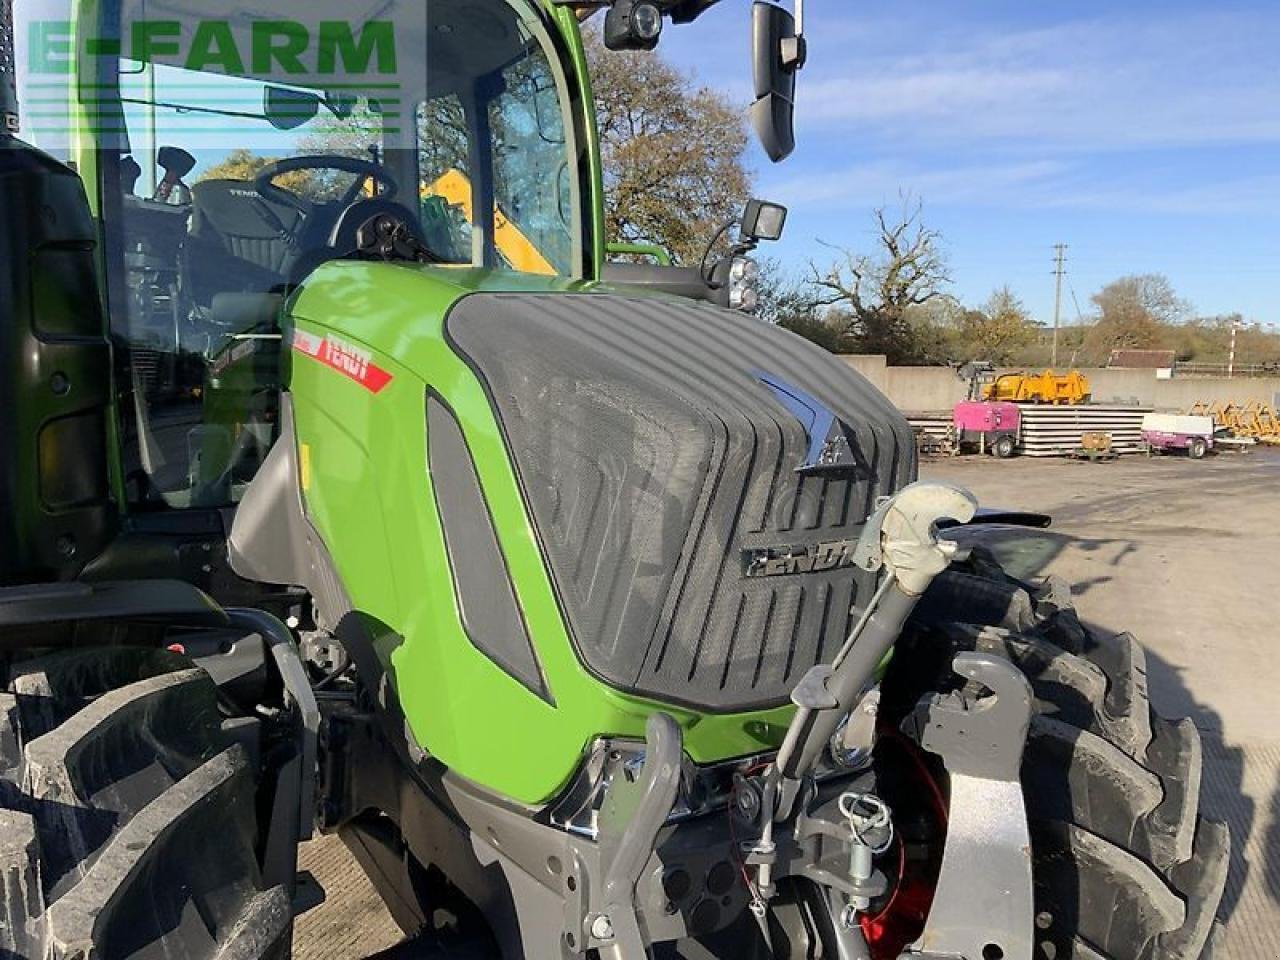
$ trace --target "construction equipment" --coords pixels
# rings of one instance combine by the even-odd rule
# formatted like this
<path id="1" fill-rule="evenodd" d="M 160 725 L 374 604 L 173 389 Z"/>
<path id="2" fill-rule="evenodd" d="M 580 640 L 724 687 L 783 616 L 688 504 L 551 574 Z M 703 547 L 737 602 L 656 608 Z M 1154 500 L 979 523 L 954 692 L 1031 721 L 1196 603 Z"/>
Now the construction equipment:
<path id="1" fill-rule="evenodd" d="M 1251 440 L 1256 443 L 1280 445 L 1280 416 L 1272 405 L 1257 400 L 1252 400 L 1243 404 L 1227 401 L 1198 401 L 1188 410 L 1188 415 L 1211 417 L 1217 428 L 1231 438 Z"/>
<path id="2" fill-rule="evenodd" d="M 999 374 L 993 380 L 982 387 L 982 399 L 1022 403 L 1064 404 L 1071 405 L 1088 403 L 1090 398 L 1090 385 L 1087 377 L 1077 370 L 1062 375 L 1047 369 L 1040 374 L 1031 374 L 1023 372 Z"/>
<path id="3" fill-rule="evenodd" d="M 541 253 L 514 221 L 496 206 L 493 215 L 495 248 L 509 267 L 524 272 L 551 275 L 555 275 L 556 269 Z M 472 188 L 469 178 L 459 170 L 451 168 L 422 188 L 423 198 L 438 197 L 444 199 L 450 206 L 456 206 L 465 222 L 470 223 L 475 219 L 472 207 Z"/>
<path id="4" fill-rule="evenodd" d="M 999 459 L 1005 459 L 1014 455 L 1019 441 L 1022 420 L 1020 408 L 1011 402 L 992 402 L 962 401 L 953 408 L 953 421 L 959 446 L 977 446 L 980 452 L 990 452 Z"/>
<path id="5" fill-rule="evenodd" d="M 7 134 L 0 139 L 0 814 L 4 909 L 0 955 L 45 960 L 286 957 L 297 843 L 316 829 L 343 837 L 422 957 L 998 958 L 1195 958 L 1205 946 L 1226 875 L 1227 831 L 1198 813 L 1199 735 L 1152 713 L 1132 638 L 1100 636 L 1080 625 L 1060 585 L 1028 586 L 1002 573 L 982 546 L 973 497 L 949 485 L 919 483 L 908 424 L 863 378 L 809 342 L 711 303 L 747 270 L 732 259 L 695 278 L 670 267 L 604 283 L 603 186 L 579 21 L 603 4 L 524 0 L 391 0 L 372 7 L 274 2 L 267 18 L 215 0 L 168 0 L 31 11 L 28 132 L 74 166 Z M 753 6 L 756 129 L 775 160 L 791 150 L 795 74 L 806 57 L 801 25 L 780 6 Z M 604 26 L 610 47 L 651 48 L 667 22 L 694 20 L 711 0 L 612 0 Z M 507 212 L 554 276 L 504 264 L 495 209 Z M 153 200 L 161 145 L 196 157 L 189 193 Z M 448 170 L 465 170 L 473 197 L 467 221 L 419 195 Z M 10 4 L 0 4 L 0 118 L 16 134 Z M 782 229 L 779 207 L 745 210 L 739 249 Z"/>

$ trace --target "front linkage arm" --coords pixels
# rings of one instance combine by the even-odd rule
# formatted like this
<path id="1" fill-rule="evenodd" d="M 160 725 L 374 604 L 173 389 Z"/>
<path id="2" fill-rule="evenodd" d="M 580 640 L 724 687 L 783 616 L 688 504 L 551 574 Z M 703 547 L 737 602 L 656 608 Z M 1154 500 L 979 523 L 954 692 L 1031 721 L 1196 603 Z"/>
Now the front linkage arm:
<path id="1" fill-rule="evenodd" d="M 760 836 L 748 852 L 748 862 L 756 864 L 757 915 L 760 919 L 776 890 L 773 873 L 780 852 L 774 842 L 774 825 L 794 817 L 798 800 L 826 745 L 873 679 L 919 599 L 937 574 L 946 569 L 959 550 L 955 543 L 937 538 L 938 525 L 947 520 L 966 523 L 978 509 L 976 499 L 966 490 L 942 483 L 916 482 L 882 503 L 867 521 L 855 550 L 855 563 L 868 571 L 883 571 L 882 581 L 831 665 L 818 665 L 808 671 L 791 695 L 797 708 L 774 764 L 765 772 L 763 825 Z M 841 924 L 841 954 L 865 955 L 865 944 L 857 944 L 852 924 Z M 808 811 L 800 811 L 800 821 L 808 821 Z"/>
<path id="2" fill-rule="evenodd" d="M 803 788 L 827 744 L 870 686 L 922 593 L 962 550 L 955 542 L 939 539 L 938 530 L 973 520 L 978 504 L 969 492 L 944 484 L 916 482 L 883 504 L 868 520 L 854 558 L 863 569 L 884 571 L 881 583 L 832 665 L 812 668 L 792 694 L 798 708 L 773 767 L 765 773 L 765 808 L 773 810 L 750 854 L 763 907 L 775 891 L 771 871 L 804 875 L 829 887 L 841 959 L 868 956 L 857 926 L 856 913 L 879 888 L 869 862 L 877 813 L 888 822 L 888 811 L 875 796 L 848 794 L 839 798 L 838 817 L 832 817 L 831 802 L 807 810 L 814 793 Z M 943 759 L 951 782 L 950 819 L 939 884 L 923 937 L 902 956 L 921 960 L 942 958 L 1031 960 L 1033 913 L 1030 843 L 1019 775 L 1032 704 L 1031 686 L 1009 662 L 981 653 L 965 653 L 955 658 L 954 670 L 986 695 L 970 691 L 926 696 L 904 724 L 905 731 Z M 852 859 L 848 877 L 832 874 L 828 863 L 799 863 L 773 845 L 774 824 L 794 821 L 797 838 L 818 831 L 839 837 L 842 819 L 849 821 Z"/>
<path id="3" fill-rule="evenodd" d="M 898 638 L 910 612 L 936 575 L 946 568 L 957 553 L 957 544 L 937 538 L 938 525 L 947 520 L 965 523 L 976 513 L 977 501 L 970 492 L 951 485 L 917 481 L 884 502 L 867 521 L 855 550 L 855 563 L 868 571 L 883 571 L 882 582 L 832 663 L 811 667 L 791 695 L 798 708 L 768 778 L 778 797 L 775 820 L 787 818 L 801 781 L 809 775 L 844 716 L 848 714 Z"/>

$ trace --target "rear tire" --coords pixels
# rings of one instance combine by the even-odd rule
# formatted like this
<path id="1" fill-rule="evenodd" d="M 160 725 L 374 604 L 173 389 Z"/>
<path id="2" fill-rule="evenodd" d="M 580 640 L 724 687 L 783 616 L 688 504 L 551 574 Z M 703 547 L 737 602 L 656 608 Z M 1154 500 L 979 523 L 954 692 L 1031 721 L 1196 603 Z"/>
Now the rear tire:
<path id="1" fill-rule="evenodd" d="M 1015 451 L 1015 442 L 1013 437 L 1007 434 L 999 437 L 995 440 L 991 448 L 994 456 L 999 459 L 1006 459 L 1012 457 Z"/>
<path id="2" fill-rule="evenodd" d="M 1190 440 L 1187 450 L 1188 455 L 1191 459 L 1196 460 L 1203 458 L 1207 452 L 1207 444 L 1202 438 L 1194 438 Z"/>
<path id="3" fill-rule="evenodd" d="M 0 927 L 0 956 L 55 960 L 122 960 L 140 955 L 225 960 L 287 957 L 291 903 L 283 887 L 262 889 L 256 852 L 255 786 L 247 753 L 223 731 L 213 680 L 184 657 L 163 650 L 113 647 L 70 650 L 12 664 L 0 701 L 0 851 L 5 921 Z"/>
<path id="4" fill-rule="evenodd" d="M 1190 720 L 1168 721 L 1154 712 L 1148 700 L 1144 651 L 1128 633 L 1102 638 L 1079 623 L 1067 585 L 1053 577 L 1037 588 L 1009 577 L 981 545 L 969 558 L 938 577 L 917 609 L 917 624 L 904 639 L 885 685 L 898 684 L 898 696 L 943 683 L 954 653 L 975 648 L 1005 656 L 1027 673 L 1037 698 L 1021 771 L 1031 830 L 1036 904 L 1036 960 L 1196 960 L 1204 957 L 1225 883 L 1230 843 L 1226 825 L 1200 815 L 1199 798 L 1202 767 L 1200 736 Z"/>

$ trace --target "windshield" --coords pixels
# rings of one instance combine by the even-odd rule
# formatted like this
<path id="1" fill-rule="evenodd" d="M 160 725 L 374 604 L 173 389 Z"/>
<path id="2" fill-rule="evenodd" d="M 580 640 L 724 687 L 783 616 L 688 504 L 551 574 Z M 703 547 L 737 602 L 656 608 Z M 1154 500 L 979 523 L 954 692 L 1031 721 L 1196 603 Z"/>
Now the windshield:
<path id="1" fill-rule="evenodd" d="M 116 142 L 126 159 L 127 194 L 174 203 L 185 201 L 198 183 L 223 180 L 251 181 L 275 161 L 298 156 L 354 158 L 380 165 L 389 176 L 377 185 L 359 183 L 357 175 L 319 166 L 286 172 L 273 181 L 308 203 L 340 204 L 350 191 L 385 194 L 387 182 L 395 185 L 395 199 L 412 208 L 434 253 L 443 261 L 572 276 L 580 274 L 585 248 L 578 185 L 578 153 L 570 138 L 567 85 L 546 30 L 531 7 L 515 0 L 435 3 L 380 6 L 375 18 L 353 21 L 329 20 L 330 11 L 306 7 L 302 20 L 251 21 L 239 12 L 219 21 L 203 8 L 187 20 L 171 20 L 173 6 L 165 4 L 165 21 L 125 18 L 118 74 L 119 117 L 98 116 L 104 131 L 114 122 L 124 135 Z M 193 161 L 178 183 L 165 184 L 164 149 L 185 151 Z"/>
<path id="2" fill-rule="evenodd" d="M 408 257 L 421 262 L 578 277 L 586 270 L 581 157 L 573 122 L 574 92 L 549 28 L 531 3 L 515 0 L 295 4 L 288 19 L 272 13 L 180 0 L 159 5 L 126 0 L 117 29 L 102 31 L 118 57 L 83 54 L 77 114 L 65 128 L 92 129 L 105 182 L 102 210 L 119 374 L 128 491 L 135 505 L 216 506 L 237 501 L 274 439 L 279 382 L 280 316 L 288 293 L 329 260 L 363 256 L 360 227 L 377 215 L 392 214 L 414 239 Z M 31 76 L 30 86 L 65 91 L 67 67 L 60 77 Z"/>

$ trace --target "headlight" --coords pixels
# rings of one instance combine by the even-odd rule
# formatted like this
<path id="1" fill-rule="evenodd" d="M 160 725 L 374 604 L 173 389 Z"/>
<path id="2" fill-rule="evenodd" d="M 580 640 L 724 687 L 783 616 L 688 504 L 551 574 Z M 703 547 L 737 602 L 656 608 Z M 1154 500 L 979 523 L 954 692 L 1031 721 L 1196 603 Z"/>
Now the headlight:
<path id="1" fill-rule="evenodd" d="M 637 779 L 643 770 L 645 755 L 645 742 L 618 738 L 596 740 L 571 783 L 550 809 L 550 822 L 569 832 L 594 839 L 597 835 L 599 815 L 610 787 L 618 778 Z M 762 755 L 729 760 L 705 765 L 696 765 L 685 756 L 679 791 L 668 822 L 677 822 L 727 807 L 734 788 L 734 777 L 749 771 L 763 769 L 770 757 Z"/>
<path id="2" fill-rule="evenodd" d="M 605 46 L 611 50 L 652 50 L 657 44 L 663 25 L 662 12 L 655 0 L 613 0 L 607 12 L 603 31 Z"/>
<path id="3" fill-rule="evenodd" d="M 730 308 L 750 312 L 755 310 L 759 302 L 758 285 L 760 271 L 758 263 L 753 258 L 740 256 L 733 259 L 729 273 L 729 294 L 728 303 Z"/>

